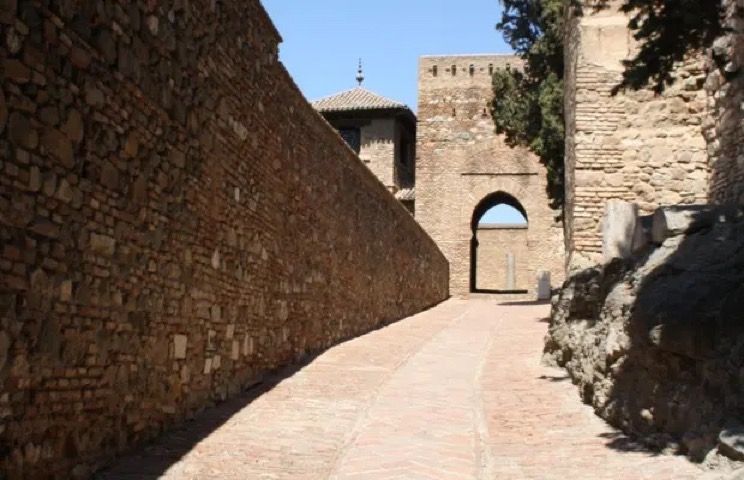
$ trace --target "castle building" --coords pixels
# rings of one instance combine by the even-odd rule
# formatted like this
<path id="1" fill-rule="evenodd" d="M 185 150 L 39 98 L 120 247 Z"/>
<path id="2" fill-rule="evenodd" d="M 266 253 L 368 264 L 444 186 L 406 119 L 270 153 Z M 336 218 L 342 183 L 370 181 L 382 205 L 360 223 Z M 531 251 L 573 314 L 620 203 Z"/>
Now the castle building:
<path id="1" fill-rule="evenodd" d="M 349 146 L 386 187 L 397 197 L 412 214 L 415 210 L 415 180 L 416 116 L 406 105 L 379 95 L 366 89 L 361 86 L 363 79 L 360 69 L 357 79 L 359 86 L 355 88 L 322 98 L 312 103 L 314 107 L 339 133 Z"/>
<path id="2" fill-rule="evenodd" d="M 517 294 L 530 298 L 544 299 L 550 295 L 550 288 L 561 284 L 564 273 L 564 251 L 563 230 L 558 211 L 551 209 L 547 191 L 547 173 L 539 159 L 526 148 L 510 146 L 495 130 L 489 107 L 493 96 L 492 77 L 496 70 L 506 68 L 521 68 L 521 59 L 510 55 L 422 56 L 419 65 L 419 95 L 417 141 L 417 192 L 416 219 L 436 242 L 450 263 L 450 293 L 457 295 L 482 292 Z M 514 210 L 525 220 L 519 224 L 508 223 L 494 224 L 484 220 L 488 211 L 501 205 Z"/>

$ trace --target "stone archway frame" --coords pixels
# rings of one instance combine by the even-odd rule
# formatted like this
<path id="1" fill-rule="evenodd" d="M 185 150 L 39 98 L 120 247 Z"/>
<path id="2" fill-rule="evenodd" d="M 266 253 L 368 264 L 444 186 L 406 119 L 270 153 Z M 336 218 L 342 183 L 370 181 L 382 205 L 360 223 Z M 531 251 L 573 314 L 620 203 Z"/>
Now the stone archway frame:
<path id="1" fill-rule="evenodd" d="M 545 189 L 545 179 L 539 170 L 533 173 L 522 173 L 460 174 L 460 205 L 457 223 L 458 235 L 452 250 L 461 252 L 461 261 L 451 262 L 451 275 L 455 276 L 453 284 L 462 286 L 457 291 L 464 293 L 471 290 L 471 255 L 474 213 L 480 204 L 491 195 L 500 192 L 516 200 L 528 221 L 528 242 L 531 252 L 527 269 L 530 276 L 536 278 L 540 270 L 550 271 L 555 279 L 561 281 L 563 269 L 563 246 L 562 229 L 555 220 L 556 212 L 550 208 Z M 529 293 L 534 293 L 531 284 Z"/>
<path id="2" fill-rule="evenodd" d="M 501 205 L 506 205 L 511 207 L 520 212 L 529 226 L 530 221 L 528 212 L 519 200 L 510 193 L 501 190 L 491 193 L 482 198 L 476 205 L 472 212 L 472 216 L 470 224 L 471 233 L 469 263 L 469 289 L 471 293 L 485 292 L 492 293 L 521 294 L 528 293 L 527 291 L 516 289 L 512 291 L 500 291 L 478 288 L 477 281 L 478 248 L 479 244 L 477 237 L 477 232 L 480 221 L 487 211 L 496 206 Z"/>

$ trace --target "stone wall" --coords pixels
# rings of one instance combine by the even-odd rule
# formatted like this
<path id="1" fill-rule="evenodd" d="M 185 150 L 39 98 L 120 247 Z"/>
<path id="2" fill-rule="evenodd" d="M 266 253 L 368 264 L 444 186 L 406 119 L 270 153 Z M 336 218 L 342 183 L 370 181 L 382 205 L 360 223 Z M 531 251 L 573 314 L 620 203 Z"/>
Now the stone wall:
<path id="1" fill-rule="evenodd" d="M 265 372 L 435 304 L 448 296 L 448 263 L 433 242 L 305 100 L 277 58 L 279 36 L 257 0 L 166 2 L 109 0 L 100 2 L 5 0 L 0 3 L 0 172 L 0 478 L 84 478 L 103 461 L 251 384 Z"/>
<path id="2" fill-rule="evenodd" d="M 453 294 L 468 294 L 471 290 L 471 240 L 473 236 L 472 222 L 476 207 L 491 194 L 503 193 L 516 199 L 524 209 L 529 220 L 528 239 L 530 258 L 528 269 L 530 295 L 534 295 L 537 272 L 541 270 L 551 271 L 555 287 L 563 282 L 563 235 L 561 223 L 557 219 L 559 213 L 551 209 L 546 191 L 546 171 L 537 158 L 526 149 L 509 147 L 502 136 L 496 134 L 494 124 L 489 112 L 489 105 L 493 95 L 491 81 L 493 70 L 511 65 L 518 69 L 521 65 L 519 58 L 505 55 L 428 56 L 421 58 L 419 66 L 419 98 L 417 139 L 416 218 L 437 243 L 451 263 L 450 289 Z"/>
<path id="3" fill-rule="evenodd" d="M 721 464 L 718 452 L 740 461 L 744 460 L 744 427 L 740 414 L 744 408 L 744 224 L 744 210 L 729 207 L 675 208 L 660 210 L 654 217 L 653 236 L 657 242 L 630 258 L 591 268 L 572 276 L 554 301 L 545 350 L 547 360 L 566 368 L 585 402 L 591 404 L 599 415 L 657 449 L 686 454 L 698 461 L 705 460 L 712 465 Z"/>
<path id="4" fill-rule="evenodd" d="M 741 107 L 744 99 L 744 19 L 738 10 L 744 9 L 744 0 L 724 0 L 727 15 L 726 24 L 731 30 L 716 41 L 706 59 L 706 63 L 709 74 L 705 85 L 709 96 L 709 114 L 704 125 L 710 159 L 711 174 L 710 181 L 710 200 L 716 203 L 735 203 L 744 204 L 744 131 L 741 126 L 744 119 L 744 112 Z"/>
<path id="5" fill-rule="evenodd" d="M 650 90 L 612 94 L 612 89 L 621 81 L 623 68 L 621 61 L 631 56 L 635 47 L 627 26 L 628 18 L 617 10 L 619 2 L 613 1 L 607 9 L 596 12 L 586 8 L 583 15 L 569 19 L 566 40 L 566 112 L 567 134 L 566 167 L 566 244 L 570 265 L 579 266 L 601 261 L 601 221 L 607 199 L 621 199 L 637 203 L 643 213 L 650 213 L 659 205 L 704 203 L 708 198 L 709 171 L 706 139 L 703 135 L 703 124 L 706 118 L 707 95 L 703 86 L 706 77 L 702 57 L 698 55 L 678 68 L 676 83 L 658 97 Z"/>
<path id="6" fill-rule="evenodd" d="M 478 246 L 477 251 L 477 273 L 476 284 L 478 289 L 489 290 L 529 290 L 534 287 L 535 279 L 530 277 L 529 265 L 530 261 L 528 238 L 528 229 L 517 227 L 480 226 L 477 231 Z M 513 255 L 514 263 L 514 278 L 515 284 L 510 289 L 507 281 L 508 273 L 507 254 Z"/>
<path id="7" fill-rule="evenodd" d="M 395 184 L 394 180 L 395 174 L 394 168 L 395 150 L 396 122 L 395 119 L 375 119 L 371 120 L 361 128 L 361 147 L 359 156 L 362 160 L 381 182 L 391 190 Z"/>

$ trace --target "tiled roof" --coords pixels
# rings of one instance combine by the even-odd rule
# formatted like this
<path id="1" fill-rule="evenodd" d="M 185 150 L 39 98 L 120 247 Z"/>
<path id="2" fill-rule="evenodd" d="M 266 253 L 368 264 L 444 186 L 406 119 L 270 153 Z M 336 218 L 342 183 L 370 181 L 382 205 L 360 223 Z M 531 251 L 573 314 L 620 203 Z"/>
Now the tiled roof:
<path id="1" fill-rule="evenodd" d="M 405 105 L 401 103 L 381 96 L 360 87 L 359 87 L 332 95 L 312 102 L 313 107 L 320 112 L 332 112 L 362 110 L 369 110 L 408 109 Z"/>
<path id="2" fill-rule="evenodd" d="M 415 188 L 405 188 L 407 189 L 402 189 L 396 192 L 395 196 L 398 200 L 403 201 L 415 201 Z"/>

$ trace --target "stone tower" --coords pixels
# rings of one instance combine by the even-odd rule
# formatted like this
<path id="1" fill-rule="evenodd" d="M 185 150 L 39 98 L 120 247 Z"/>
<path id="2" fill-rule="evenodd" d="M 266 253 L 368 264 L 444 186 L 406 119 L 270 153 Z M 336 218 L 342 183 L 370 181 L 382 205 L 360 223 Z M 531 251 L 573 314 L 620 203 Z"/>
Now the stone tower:
<path id="1" fill-rule="evenodd" d="M 535 156 L 525 149 L 509 147 L 502 136 L 496 134 L 489 110 L 492 93 L 491 79 L 494 70 L 508 67 L 521 68 L 521 62 L 517 57 L 506 55 L 422 56 L 419 66 L 419 97 L 417 143 L 417 203 L 416 218 L 437 243 L 450 262 L 450 288 L 452 294 L 461 295 L 478 291 L 516 291 L 536 297 L 538 275 L 545 279 L 549 271 L 553 286 L 560 286 L 564 272 L 564 249 L 562 225 L 557 219 L 559 212 L 550 209 L 546 189 L 546 171 Z M 527 220 L 527 230 L 504 228 L 495 232 L 479 230 L 478 222 L 487 209 L 504 203 L 523 213 Z M 484 278 L 483 270 L 491 271 L 494 278 Z M 500 280 L 511 275 L 511 284 Z"/>

